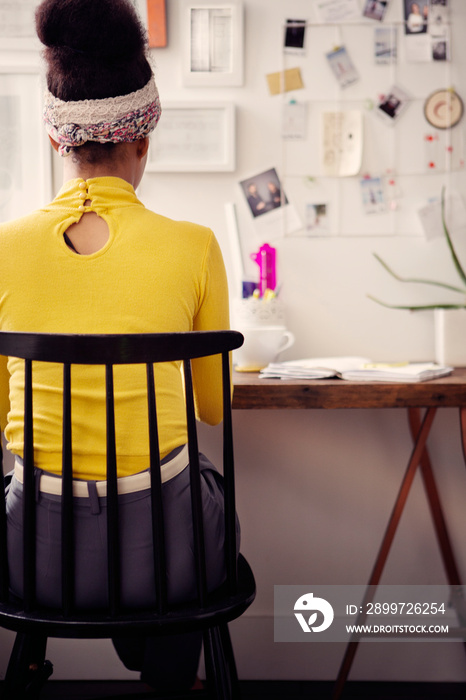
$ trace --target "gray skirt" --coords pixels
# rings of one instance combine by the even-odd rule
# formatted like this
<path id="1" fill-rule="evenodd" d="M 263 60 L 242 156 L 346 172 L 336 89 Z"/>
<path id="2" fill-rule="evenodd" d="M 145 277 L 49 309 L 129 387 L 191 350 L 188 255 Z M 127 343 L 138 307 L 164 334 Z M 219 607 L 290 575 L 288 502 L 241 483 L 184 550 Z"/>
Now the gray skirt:
<path id="1" fill-rule="evenodd" d="M 146 490 L 119 496 L 119 513 L 122 571 L 122 604 L 134 608 L 152 606 L 155 600 L 152 546 L 150 490 Z M 76 606 L 84 608 L 101 608 L 107 604 L 106 541 L 106 497 L 74 498 L 76 549 Z M 188 601 L 196 596 L 194 568 L 189 472 L 189 467 L 162 485 L 167 557 L 168 593 L 170 602 Z M 42 604 L 55 607 L 61 604 L 60 523 L 60 496 L 40 492 L 37 499 L 37 523 L 36 530 L 37 552 L 37 599 Z M 214 590 L 226 578 L 223 553 L 224 527 L 223 478 L 208 459 L 200 454 L 201 486 L 205 529 L 208 587 Z M 13 593 L 22 598 L 22 485 L 13 477 L 7 489 L 8 555 L 10 571 L 10 586 Z M 237 551 L 239 551 L 239 524 L 237 523 Z M 38 479 L 42 471 L 36 470 Z"/>

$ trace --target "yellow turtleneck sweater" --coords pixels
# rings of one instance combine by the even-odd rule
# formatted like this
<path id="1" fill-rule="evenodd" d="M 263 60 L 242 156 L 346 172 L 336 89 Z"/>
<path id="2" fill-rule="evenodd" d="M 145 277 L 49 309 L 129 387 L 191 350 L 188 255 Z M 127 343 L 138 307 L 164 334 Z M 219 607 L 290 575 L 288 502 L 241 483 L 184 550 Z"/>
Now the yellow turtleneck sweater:
<path id="1" fill-rule="evenodd" d="M 209 229 L 186 222 L 176 222 L 148 211 L 138 199 L 131 185 L 117 177 L 67 181 L 50 205 L 20 219 L 0 225 L 0 330 L 67 333 L 143 333 L 225 329 L 229 327 L 227 283 L 222 257 L 217 241 Z M 80 479 L 105 479 L 105 417 L 103 368 L 73 368 L 72 379 L 72 397 L 74 471 Z M 125 366 L 115 370 L 118 471 L 122 477 L 148 467 L 147 413 L 144 368 Z M 34 401 L 35 465 L 50 472 L 61 473 L 61 374 L 56 367 L 35 363 L 33 367 Z M 177 363 L 171 363 L 157 368 L 156 379 L 162 457 L 186 441 L 181 372 Z M 22 456 L 22 362 L 11 359 L 0 364 L 0 421 L 12 452 Z M 198 418 L 214 425 L 221 419 L 220 387 L 220 362 L 215 359 L 196 361 L 193 367 Z M 78 255 L 66 245 L 63 233 L 83 215 L 83 191 L 90 203 L 84 210 L 95 212 L 107 222 L 110 236 L 103 248 L 90 255 Z"/>

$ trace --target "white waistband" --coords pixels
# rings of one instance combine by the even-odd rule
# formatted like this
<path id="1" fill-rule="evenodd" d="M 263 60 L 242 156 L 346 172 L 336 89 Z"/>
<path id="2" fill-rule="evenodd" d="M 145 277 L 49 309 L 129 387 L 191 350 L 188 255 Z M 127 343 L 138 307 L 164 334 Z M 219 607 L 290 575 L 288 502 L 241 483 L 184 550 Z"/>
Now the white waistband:
<path id="1" fill-rule="evenodd" d="M 146 471 L 125 477 L 117 478 L 118 494 L 126 494 L 144 490 L 150 488 L 150 473 L 147 469 Z M 167 481 L 173 478 L 182 471 L 189 464 L 188 447 L 186 444 L 180 452 L 167 462 L 161 466 L 161 475 L 162 483 Z M 42 473 L 40 477 L 40 484 L 39 489 L 41 492 L 55 495 L 61 495 L 62 486 L 62 478 Z M 78 497 L 89 497 L 88 485 L 88 481 L 73 480 L 73 496 Z M 98 497 L 105 497 L 107 493 L 107 481 L 95 481 Z M 23 483 L 23 465 L 15 460 L 14 475 L 18 482 Z"/>

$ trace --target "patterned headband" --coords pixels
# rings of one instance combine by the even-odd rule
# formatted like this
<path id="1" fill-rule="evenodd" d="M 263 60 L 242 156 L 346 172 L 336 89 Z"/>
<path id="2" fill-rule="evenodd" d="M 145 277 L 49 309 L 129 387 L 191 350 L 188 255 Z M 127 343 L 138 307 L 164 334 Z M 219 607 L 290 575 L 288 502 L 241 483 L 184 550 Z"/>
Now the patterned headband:
<path id="1" fill-rule="evenodd" d="M 72 149 L 90 141 L 102 143 L 110 142 L 114 143 L 135 141 L 146 136 L 155 129 L 161 114 L 161 107 L 157 88 L 153 75 L 146 85 L 138 91 L 125 95 L 101 99 L 74 101 L 63 101 L 53 95 L 47 90 L 45 94 L 43 115 L 47 132 L 59 145 L 59 153 L 63 156 L 69 155 Z"/>

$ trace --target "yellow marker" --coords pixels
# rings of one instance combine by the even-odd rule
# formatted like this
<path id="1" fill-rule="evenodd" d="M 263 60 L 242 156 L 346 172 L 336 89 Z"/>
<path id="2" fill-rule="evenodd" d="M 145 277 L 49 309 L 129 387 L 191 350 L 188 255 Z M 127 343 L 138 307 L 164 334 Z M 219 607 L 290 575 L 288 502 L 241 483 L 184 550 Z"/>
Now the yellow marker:
<path id="1" fill-rule="evenodd" d="M 276 295 L 274 291 L 270 289 L 266 289 L 264 293 L 264 300 L 267 301 L 272 299 L 276 297 Z"/>

